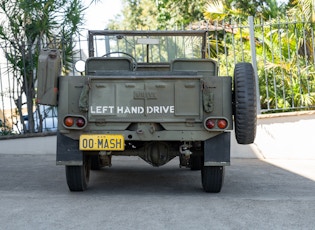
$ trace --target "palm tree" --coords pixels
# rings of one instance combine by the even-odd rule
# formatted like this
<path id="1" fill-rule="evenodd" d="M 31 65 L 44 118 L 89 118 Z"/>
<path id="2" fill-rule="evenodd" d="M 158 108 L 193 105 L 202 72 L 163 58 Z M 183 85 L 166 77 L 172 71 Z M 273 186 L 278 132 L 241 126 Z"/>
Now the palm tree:
<path id="1" fill-rule="evenodd" d="M 214 20 L 220 21 L 224 19 L 225 21 L 232 20 L 238 20 L 242 21 L 247 20 L 248 16 L 261 17 L 259 18 L 266 19 L 275 18 L 279 15 L 283 14 L 285 10 L 285 4 L 279 4 L 277 0 L 256 1 L 256 0 L 251 1 L 245 0 L 236 1 L 230 0 L 209 0 L 206 4 L 206 9 L 204 13 L 205 18 L 211 21 Z"/>
<path id="2" fill-rule="evenodd" d="M 29 131 L 34 133 L 34 125 L 33 110 L 35 98 L 36 66 L 40 48 L 45 47 L 53 47 L 63 49 L 64 61 L 73 54 L 73 44 L 71 37 L 79 31 L 83 21 L 83 15 L 84 7 L 81 0 L 75 0 L 71 1 L 65 0 L 19 0 L 15 1 L 0 1 L 0 12 L 5 16 L 0 26 L 0 32 L 1 46 L 11 67 L 10 71 L 13 75 L 13 80 L 21 89 L 16 90 L 17 94 L 13 96 L 21 118 L 22 124 L 24 120 L 22 114 L 22 96 L 25 95 L 28 114 Z"/>

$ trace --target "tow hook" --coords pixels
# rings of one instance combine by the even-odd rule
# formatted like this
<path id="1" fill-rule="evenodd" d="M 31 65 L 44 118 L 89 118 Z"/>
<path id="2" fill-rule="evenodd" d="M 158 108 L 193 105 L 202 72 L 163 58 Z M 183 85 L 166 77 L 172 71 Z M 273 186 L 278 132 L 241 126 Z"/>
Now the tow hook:
<path id="1" fill-rule="evenodd" d="M 181 154 L 188 156 L 190 156 L 192 153 L 189 148 L 193 147 L 191 145 L 191 144 L 185 142 L 184 144 L 179 147 L 179 150 Z"/>
<path id="2" fill-rule="evenodd" d="M 190 155 L 193 153 L 190 150 L 190 148 L 193 146 L 189 143 L 185 143 L 179 147 L 180 155 L 181 153 L 180 158 L 180 163 L 179 167 L 181 168 L 183 167 L 187 168 L 189 167 Z"/>

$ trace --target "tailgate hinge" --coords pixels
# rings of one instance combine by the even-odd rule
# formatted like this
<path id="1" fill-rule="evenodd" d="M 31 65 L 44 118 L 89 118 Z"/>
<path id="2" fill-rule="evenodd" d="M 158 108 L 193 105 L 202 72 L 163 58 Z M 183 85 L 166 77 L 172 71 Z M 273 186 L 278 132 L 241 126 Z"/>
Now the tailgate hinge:
<path id="1" fill-rule="evenodd" d="M 209 85 L 207 82 L 203 81 L 202 87 L 202 91 L 203 107 L 205 112 L 209 113 L 213 111 L 214 109 L 214 94 L 215 93 L 211 92 L 211 88 L 216 88 L 214 87 Z"/>

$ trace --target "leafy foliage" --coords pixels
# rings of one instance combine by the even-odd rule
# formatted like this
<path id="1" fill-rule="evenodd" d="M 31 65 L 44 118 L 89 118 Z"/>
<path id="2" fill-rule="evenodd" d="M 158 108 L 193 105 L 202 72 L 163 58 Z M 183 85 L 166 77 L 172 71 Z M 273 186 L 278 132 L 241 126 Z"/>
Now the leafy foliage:
<path id="1" fill-rule="evenodd" d="M 275 1 L 256 1 L 257 10 L 256 15 L 260 16 L 255 28 L 256 44 L 256 56 L 258 67 L 258 71 L 261 100 L 261 106 L 264 111 L 281 110 L 285 111 L 296 108 L 309 108 L 315 106 L 315 88 L 314 71 L 315 67 L 314 58 L 314 34 L 312 21 L 314 16 L 312 1 L 298 0 L 290 3 L 290 7 L 287 16 L 284 14 L 278 14 L 289 8 L 283 5 L 276 5 Z M 229 75 L 233 75 L 233 65 L 239 61 L 251 61 L 245 59 L 252 55 L 245 50 L 250 50 L 249 45 L 249 32 L 246 25 L 248 11 L 244 14 L 243 9 L 252 7 L 248 5 L 255 1 L 234 1 L 212 0 L 208 2 L 205 14 L 205 18 L 212 23 L 220 23 L 224 29 L 223 37 L 220 38 L 220 43 L 224 48 L 224 52 L 217 52 L 210 57 L 217 59 L 220 65 L 221 73 L 223 72 Z M 236 19 L 238 21 L 235 29 L 233 23 Z M 241 26 L 243 21 L 245 22 L 243 27 Z M 228 30 L 229 26 L 233 30 Z"/>
<path id="2" fill-rule="evenodd" d="M 160 29 L 161 28 L 170 28 L 168 27 L 175 24 L 179 25 L 186 26 L 195 21 L 199 21 L 203 19 L 203 13 L 206 0 L 197 0 L 193 1 L 187 0 L 157 0 L 156 2 L 158 10 L 158 16 L 157 16 Z"/>
<path id="3" fill-rule="evenodd" d="M 67 57 L 73 54 L 73 45 L 71 38 L 79 29 L 82 24 L 83 14 L 84 8 L 80 0 L 66 1 L 68 0 L 24 0 L 12 1 L 0 0 L 0 12 L 5 16 L 0 25 L 0 38 L 5 42 L 1 45 L 11 66 L 11 70 L 16 81 L 22 90 L 18 94 L 13 96 L 19 111 L 21 119 L 23 123 L 22 108 L 22 96 L 25 95 L 28 114 L 29 131 L 34 133 L 34 124 L 33 111 L 35 94 L 36 70 L 37 62 L 40 48 L 47 47 L 59 48 L 65 50 L 64 55 L 64 60 L 67 60 Z M 10 46 L 10 49 L 6 48 Z"/>
<path id="4" fill-rule="evenodd" d="M 124 4 L 123 14 L 124 18 L 122 23 L 116 23 L 112 21 L 109 26 L 109 28 L 114 29 L 142 29 L 144 30 L 149 29 L 153 30 L 160 29 L 167 29 L 171 28 L 173 29 L 176 24 L 179 28 L 186 26 L 192 22 L 203 20 L 204 7 L 207 0 L 197 0 L 195 1 L 185 0 L 123 0 Z"/>
<path id="5" fill-rule="evenodd" d="M 249 16 L 259 17 L 263 19 L 267 20 L 271 18 L 275 18 L 279 15 L 283 15 L 286 8 L 284 4 L 279 4 L 277 0 L 241 0 L 237 1 L 233 0 L 208 0 L 206 4 L 206 9 L 204 13 L 205 19 L 212 21 L 216 20 L 220 21 L 224 19 L 225 21 L 234 20 L 246 21 Z"/>

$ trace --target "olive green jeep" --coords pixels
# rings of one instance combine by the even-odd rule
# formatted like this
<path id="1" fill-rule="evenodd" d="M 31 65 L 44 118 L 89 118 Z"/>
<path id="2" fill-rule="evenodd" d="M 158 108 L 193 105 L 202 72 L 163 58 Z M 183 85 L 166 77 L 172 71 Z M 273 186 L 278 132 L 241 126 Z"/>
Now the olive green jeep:
<path id="1" fill-rule="evenodd" d="M 207 58 L 209 52 L 208 31 L 88 31 L 88 59 L 76 62 L 77 76 L 60 76 L 61 63 L 60 52 L 54 49 L 43 49 L 39 58 L 38 75 L 38 103 L 58 106 L 57 154 L 56 159 L 58 165 L 65 165 L 67 183 L 70 191 L 82 191 L 87 189 L 91 170 L 99 170 L 103 167 L 111 165 L 112 156 L 138 156 L 153 166 L 161 166 L 178 156 L 180 167 L 201 170 L 201 180 L 203 189 L 207 192 L 220 192 L 223 183 L 225 166 L 230 165 L 230 134 L 234 126 L 237 143 L 248 144 L 254 141 L 256 130 L 256 93 L 254 72 L 251 63 L 236 63 L 234 76 L 218 76 L 218 65 L 214 60 Z"/>

